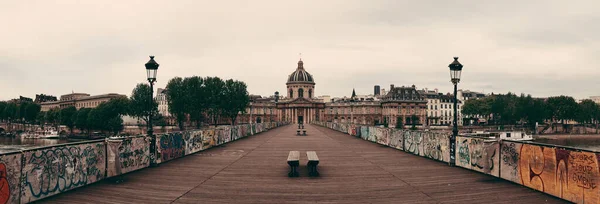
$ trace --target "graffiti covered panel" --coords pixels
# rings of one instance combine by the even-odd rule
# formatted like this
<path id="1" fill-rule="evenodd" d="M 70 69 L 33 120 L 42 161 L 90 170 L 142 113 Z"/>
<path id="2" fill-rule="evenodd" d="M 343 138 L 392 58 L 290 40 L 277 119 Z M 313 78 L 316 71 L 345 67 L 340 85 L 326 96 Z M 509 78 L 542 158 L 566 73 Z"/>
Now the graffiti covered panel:
<path id="1" fill-rule="evenodd" d="M 449 140 L 448 135 L 429 132 L 425 132 L 427 133 L 422 133 L 423 137 L 423 151 L 422 153 L 424 157 L 430 158 L 435 160 L 449 162 Z"/>
<path id="2" fill-rule="evenodd" d="M 185 155 L 187 155 L 195 153 L 200 151 L 203 150 L 203 131 L 201 130 L 197 130 L 193 131 L 190 131 L 185 134 Z"/>
<path id="3" fill-rule="evenodd" d="M 161 163 L 167 161 L 177 158 L 181 157 L 185 154 L 184 138 L 183 133 L 179 132 L 175 132 L 173 133 L 165 134 L 161 135 L 157 140 L 158 145 L 157 146 L 158 154 L 157 159 L 157 163 Z"/>
<path id="4" fill-rule="evenodd" d="M 148 167 L 150 163 L 150 138 L 144 137 L 132 137 L 119 140 L 108 140 L 107 165 L 107 176 L 110 177 L 127 173 L 136 170 L 143 168 Z"/>
<path id="5" fill-rule="evenodd" d="M 496 141 L 488 141 L 482 138 L 473 138 L 469 141 L 471 142 L 469 152 L 470 152 L 471 168 L 473 170 L 492 175 L 499 177 L 499 143 Z"/>
<path id="6" fill-rule="evenodd" d="M 61 146 L 29 151 L 24 153 L 25 161 L 22 173 L 24 178 L 22 186 L 24 190 L 21 201 L 24 202 L 30 202 L 96 182 L 105 178 L 106 155 L 105 150 L 106 147 L 104 142 L 82 144 Z"/>
<path id="7" fill-rule="evenodd" d="M 423 139 L 420 132 L 406 131 L 404 131 L 404 143 L 405 141 L 404 147 L 404 151 L 417 155 L 421 155 L 423 151 L 422 140 Z"/>
<path id="8" fill-rule="evenodd" d="M 403 147 L 404 143 L 404 139 L 403 131 L 399 130 L 391 130 L 389 133 L 389 146 L 396 149 L 403 150 L 405 149 Z"/>
<path id="9" fill-rule="evenodd" d="M 21 190 L 20 188 L 21 168 L 21 164 L 22 154 L 17 153 L 15 154 L 9 154 L 0 156 L 0 203 L 19 203 L 19 198 Z"/>

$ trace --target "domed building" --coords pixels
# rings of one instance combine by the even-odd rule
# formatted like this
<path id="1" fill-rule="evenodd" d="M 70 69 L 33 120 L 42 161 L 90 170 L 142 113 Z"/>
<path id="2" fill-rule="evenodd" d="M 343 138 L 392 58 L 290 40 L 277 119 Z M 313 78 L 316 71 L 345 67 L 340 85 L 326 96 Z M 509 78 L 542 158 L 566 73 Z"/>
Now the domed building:
<path id="1" fill-rule="evenodd" d="M 301 123 L 306 124 L 318 120 L 322 112 L 325 107 L 325 103 L 320 102 L 314 98 L 315 88 L 315 82 L 313 76 L 305 70 L 303 61 L 300 59 L 297 64 L 297 69 L 288 76 L 286 85 L 287 87 L 287 97 L 283 100 L 277 103 L 277 108 L 281 115 L 280 119 L 296 124 Z"/>

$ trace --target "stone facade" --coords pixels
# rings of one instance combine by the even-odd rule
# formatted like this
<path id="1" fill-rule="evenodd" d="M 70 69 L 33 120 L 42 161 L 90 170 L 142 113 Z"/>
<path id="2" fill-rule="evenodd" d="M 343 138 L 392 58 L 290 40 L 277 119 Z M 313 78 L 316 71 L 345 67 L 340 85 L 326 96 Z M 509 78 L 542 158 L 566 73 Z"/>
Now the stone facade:
<path id="1" fill-rule="evenodd" d="M 70 94 L 66 94 L 61 96 L 59 101 L 55 101 L 45 102 L 41 103 L 41 111 L 48 111 L 54 108 L 65 108 L 70 106 L 74 106 L 78 109 L 83 108 L 94 108 L 104 102 L 106 102 L 112 99 L 120 97 L 126 97 L 128 96 L 113 93 L 91 96 L 89 94 L 81 93 L 72 93 Z"/>

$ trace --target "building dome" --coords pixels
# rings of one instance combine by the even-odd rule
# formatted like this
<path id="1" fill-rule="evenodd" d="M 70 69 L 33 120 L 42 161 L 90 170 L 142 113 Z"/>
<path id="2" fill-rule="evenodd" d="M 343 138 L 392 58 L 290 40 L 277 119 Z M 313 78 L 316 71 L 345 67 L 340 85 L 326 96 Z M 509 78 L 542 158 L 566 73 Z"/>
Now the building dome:
<path id="1" fill-rule="evenodd" d="M 298 63 L 298 65 L 297 70 L 290 74 L 288 79 L 287 83 L 307 83 L 314 84 L 314 81 L 312 75 L 305 71 L 303 67 L 303 62 L 301 59 Z"/>

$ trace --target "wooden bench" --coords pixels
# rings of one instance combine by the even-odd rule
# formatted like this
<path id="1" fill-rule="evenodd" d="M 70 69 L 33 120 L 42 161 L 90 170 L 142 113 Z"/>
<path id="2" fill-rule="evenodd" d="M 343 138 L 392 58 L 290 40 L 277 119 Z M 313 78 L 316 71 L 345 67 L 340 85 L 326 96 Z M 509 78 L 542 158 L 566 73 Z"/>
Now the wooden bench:
<path id="1" fill-rule="evenodd" d="M 299 151 L 290 151 L 288 157 L 287 162 L 290 167 L 290 171 L 288 174 L 289 177 L 298 177 L 299 175 L 298 171 L 297 173 L 297 168 L 299 165 Z"/>
<path id="2" fill-rule="evenodd" d="M 297 135 L 300 135 L 301 130 L 299 128 L 297 131 Z"/>
<path id="3" fill-rule="evenodd" d="M 303 136 L 306 136 L 306 130 L 305 129 L 301 130 L 303 131 Z"/>
<path id="4" fill-rule="evenodd" d="M 309 176 L 319 176 L 319 172 L 317 170 L 317 165 L 319 164 L 319 160 L 317 155 L 315 151 L 307 151 L 306 153 L 308 160 L 307 166 L 309 171 Z"/>

